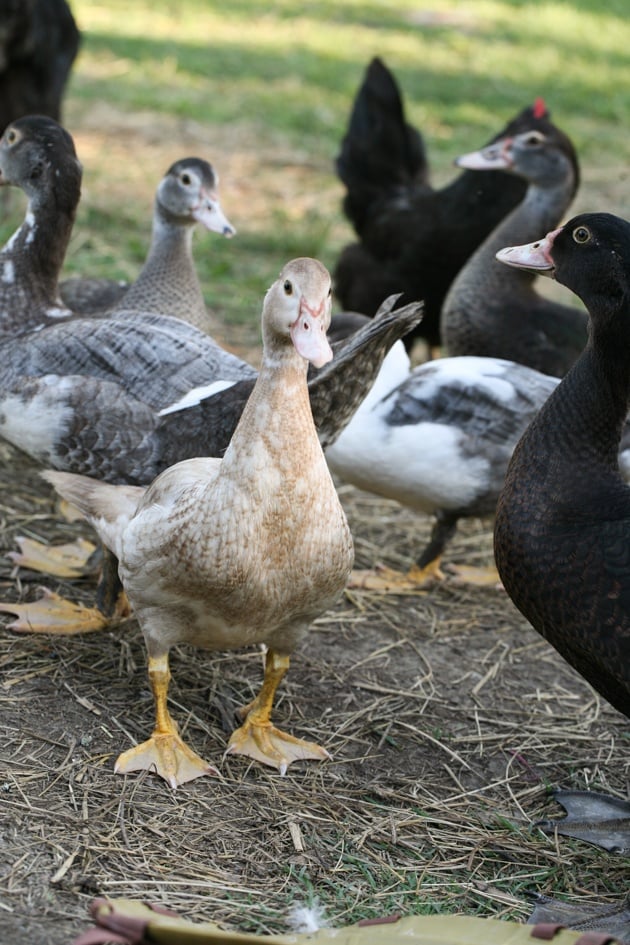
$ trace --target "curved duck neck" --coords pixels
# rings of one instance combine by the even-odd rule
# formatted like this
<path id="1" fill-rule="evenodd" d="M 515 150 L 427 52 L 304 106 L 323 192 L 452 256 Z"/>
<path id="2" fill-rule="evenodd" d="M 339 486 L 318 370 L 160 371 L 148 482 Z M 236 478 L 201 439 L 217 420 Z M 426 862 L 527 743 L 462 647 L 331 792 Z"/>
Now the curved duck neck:
<path id="1" fill-rule="evenodd" d="M 493 294 L 504 287 L 508 292 L 514 292 L 514 278 L 520 278 L 523 283 L 533 284 L 535 273 L 510 269 L 495 259 L 497 251 L 516 242 L 522 244 L 534 241 L 556 226 L 570 204 L 573 193 L 573 178 L 559 182 L 553 186 L 540 186 L 534 183 L 530 184 L 521 203 L 508 214 L 486 239 L 475 253 L 465 271 L 469 268 L 482 270 L 484 274 L 484 284 L 492 287 Z"/>
<path id="2" fill-rule="evenodd" d="M 41 308 L 62 307 L 58 294 L 58 281 L 65 257 L 77 210 L 65 210 L 56 205 L 53 200 L 30 200 L 22 223 L 0 251 L 0 295 L 4 306 L 14 298 L 21 309 L 23 318 L 29 317 L 36 324 L 40 324 Z M 22 322 L 22 327 L 28 327 Z"/>
<path id="3" fill-rule="evenodd" d="M 154 218 L 151 243 L 147 258 L 138 277 L 118 305 L 121 309 L 151 306 L 151 299 L 159 292 L 160 311 L 182 317 L 195 325 L 200 318 L 205 324 L 199 326 L 207 330 L 207 315 L 205 303 L 193 259 L 192 248 L 194 225 L 185 225 L 173 222 L 156 212 Z"/>
<path id="4" fill-rule="evenodd" d="M 289 465 L 294 465 L 296 452 L 302 451 L 302 460 L 307 461 L 312 457 L 311 446 L 323 457 L 312 415 L 307 383 L 308 364 L 296 351 L 293 345 L 265 346 L 260 371 L 253 390 L 247 402 L 222 462 L 229 467 L 232 455 L 238 456 L 237 472 L 243 473 L 242 462 L 243 451 L 255 450 L 258 444 L 262 444 L 265 453 L 272 456 L 275 464 L 282 467 L 285 456 L 289 458 Z M 285 444 L 290 444 L 290 449 L 285 448 Z"/>
<path id="5" fill-rule="evenodd" d="M 597 329 L 591 322 L 591 334 L 586 348 L 538 414 L 549 426 L 549 416 L 553 417 L 553 443 L 549 449 L 553 463 L 568 464 L 572 467 L 571 479 L 590 478 L 589 469 L 609 470 L 616 478 L 620 477 L 618 466 L 618 453 L 621 436 L 628 412 L 630 397 L 630 357 L 620 357 L 620 351 L 627 352 L 630 338 L 619 338 L 619 329 L 608 331 Z M 589 466 L 584 471 L 579 468 L 581 459 L 588 459 Z M 532 437 L 538 428 L 538 418 L 532 425 Z M 630 310 L 630 305 L 624 300 L 623 308 Z"/>

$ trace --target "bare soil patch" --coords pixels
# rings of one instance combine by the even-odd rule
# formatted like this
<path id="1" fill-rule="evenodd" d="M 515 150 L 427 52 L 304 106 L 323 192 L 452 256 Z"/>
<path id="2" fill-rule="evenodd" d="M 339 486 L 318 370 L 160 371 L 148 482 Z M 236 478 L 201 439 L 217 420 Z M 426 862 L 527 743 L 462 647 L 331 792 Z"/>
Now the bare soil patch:
<path id="1" fill-rule="evenodd" d="M 449 579 L 426 594 L 389 597 L 360 592 L 345 595 L 334 611 L 319 620 L 295 658 L 278 700 L 274 718 L 289 730 L 325 745 L 333 755 L 332 763 L 294 765 L 285 777 L 241 758 L 222 758 L 237 707 L 253 696 L 261 679 L 261 654 L 250 651 L 211 655 L 181 647 L 173 655 L 172 708 L 192 745 L 221 769 L 221 779 L 201 779 L 173 793 L 155 776 L 114 776 L 112 764 L 120 751 L 147 736 L 153 722 L 141 633 L 133 620 L 113 630 L 69 639 L 0 633 L 1 817 L 3 864 L 0 879 L 0 920 L 5 942 L 65 943 L 86 926 L 86 907 L 95 894 L 163 902 L 192 919 L 213 919 L 231 928 L 263 932 L 285 930 L 287 899 L 319 897 L 336 926 L 388 912 L 450 912 L 525 919 L 530 910 L 527 889 L 581 901 L 619 901 L 629 863 L 581 842 L 545 836 L 532 824 L 561 812 L 549 796 L 549 787 L 597 787 L 625 797 L 628 783 L 627 721 L 607 705 L 530 629 L 500 590 L 465 590 Z M 91 532 L 83 523 L 67 524 L 57 514 L 54 500 L 32 465 L 4 447 L 0 486 L 3 549 L 11 549 L 17 534 L 30 534 L 55 542 Z M 356 538 L 358 563 L 405 563 L 427 534 L 428 521 L 344 486 L 341 491 Z M 18 572 L 6 557 L 0 563 L 0 582 L 4 599 L 30 599 L 41 582 L 89 606 L 95 582 L 57 582 Z M 491 554 L 490 530 L 470 522 L 453 544 L 451 560 L 488 564 Z"/>

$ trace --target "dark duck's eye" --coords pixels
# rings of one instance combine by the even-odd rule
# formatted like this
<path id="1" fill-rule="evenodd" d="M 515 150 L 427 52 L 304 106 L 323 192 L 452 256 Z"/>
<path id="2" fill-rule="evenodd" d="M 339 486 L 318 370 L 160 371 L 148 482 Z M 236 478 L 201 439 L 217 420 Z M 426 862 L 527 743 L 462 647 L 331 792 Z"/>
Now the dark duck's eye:
<path id="1" fill-rule="evenodd" d="M 293 287 L 291 281 L 287 279 L 288 280 L 285 280 L 283 288 L 286 295 L 288 296 L 292 295 L 293 291 Z"/>
<path id="2" fill-rule="evenodd" d="M 590 230 L 584 226 L 577 226 L 573 231 L 572 235 L 575 242 L 582 244 L 587 242 L 590 240 L 591 236 Z"/>
<path id="3" fill-rule="evenodd" d="M 541 144 L 545 141 L 544 136 L 540 132 L 532 131 L 525 138 L 525 144 L 528 146 L 536 146 Z"/>

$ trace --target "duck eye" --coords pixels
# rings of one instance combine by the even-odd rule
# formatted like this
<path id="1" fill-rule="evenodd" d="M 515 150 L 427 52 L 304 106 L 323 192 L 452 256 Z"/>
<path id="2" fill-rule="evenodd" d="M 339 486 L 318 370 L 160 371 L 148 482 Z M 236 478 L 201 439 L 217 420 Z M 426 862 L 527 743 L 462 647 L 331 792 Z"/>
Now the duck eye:
<path id="1" fill-rule="evenodd" d="M 528 146 L 536 146 L 542 143 L 544 139 L 544 137 L 541 133 L 537 132 L 531 132 L 525 136 L 525 144 Z"/>
<path id="2" fill-rule="evenodd" d="M 590 240 L 591 236 L 590 232 L 588 228 L 584 226 L 577 226 L 573 231 L 572 235 L 575 242 L 582 244 L 587 242 Z"/>
<path id="3" fill-rule="evenodd" d="M 185 173 L 182 173 L 180 178 L 182 183 L 187 186 L 191 183 L 191 179 L 189 174 L 184 172 Z"/>
<path id="4" fill-rule="evenodd" d="M 287 279 L 285 281 L 283 286 L 285 294 L 289 296 L 292 295 L 293 289 L 293 287 L 291 281 Z"/>

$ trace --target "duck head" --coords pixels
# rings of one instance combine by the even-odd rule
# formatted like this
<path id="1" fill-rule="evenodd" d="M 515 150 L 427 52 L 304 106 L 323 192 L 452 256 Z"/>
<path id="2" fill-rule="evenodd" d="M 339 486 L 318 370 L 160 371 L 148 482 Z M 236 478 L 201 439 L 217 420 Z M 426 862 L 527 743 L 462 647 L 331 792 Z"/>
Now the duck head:
<path id="1" fill-rule="evenodd" d="M 236 234 L 236 230 L 224 214 L 218 196 L 218 174 L 208 162 L 200 158 L 190 157 L 175 162 L 168 170 L 158 187 L 156 198 L 158 211 L 164 216 L 179 223 L 190 224 L 200 223 L 208 229 L 229 238 Z"/>
<path id="2" fill-rule="evenodd" d="M 305 256 L 291 261 L 284 266 L 278 278 L 266 293 L 263 309 L 263 337 L 266 345 L 281 340 L 290 340 L 298 353 L 318 369 L 332 359 L 332 351 L 326 334 L 331 318 L 331 279 L 327 269 L 317 260 Z"/>

